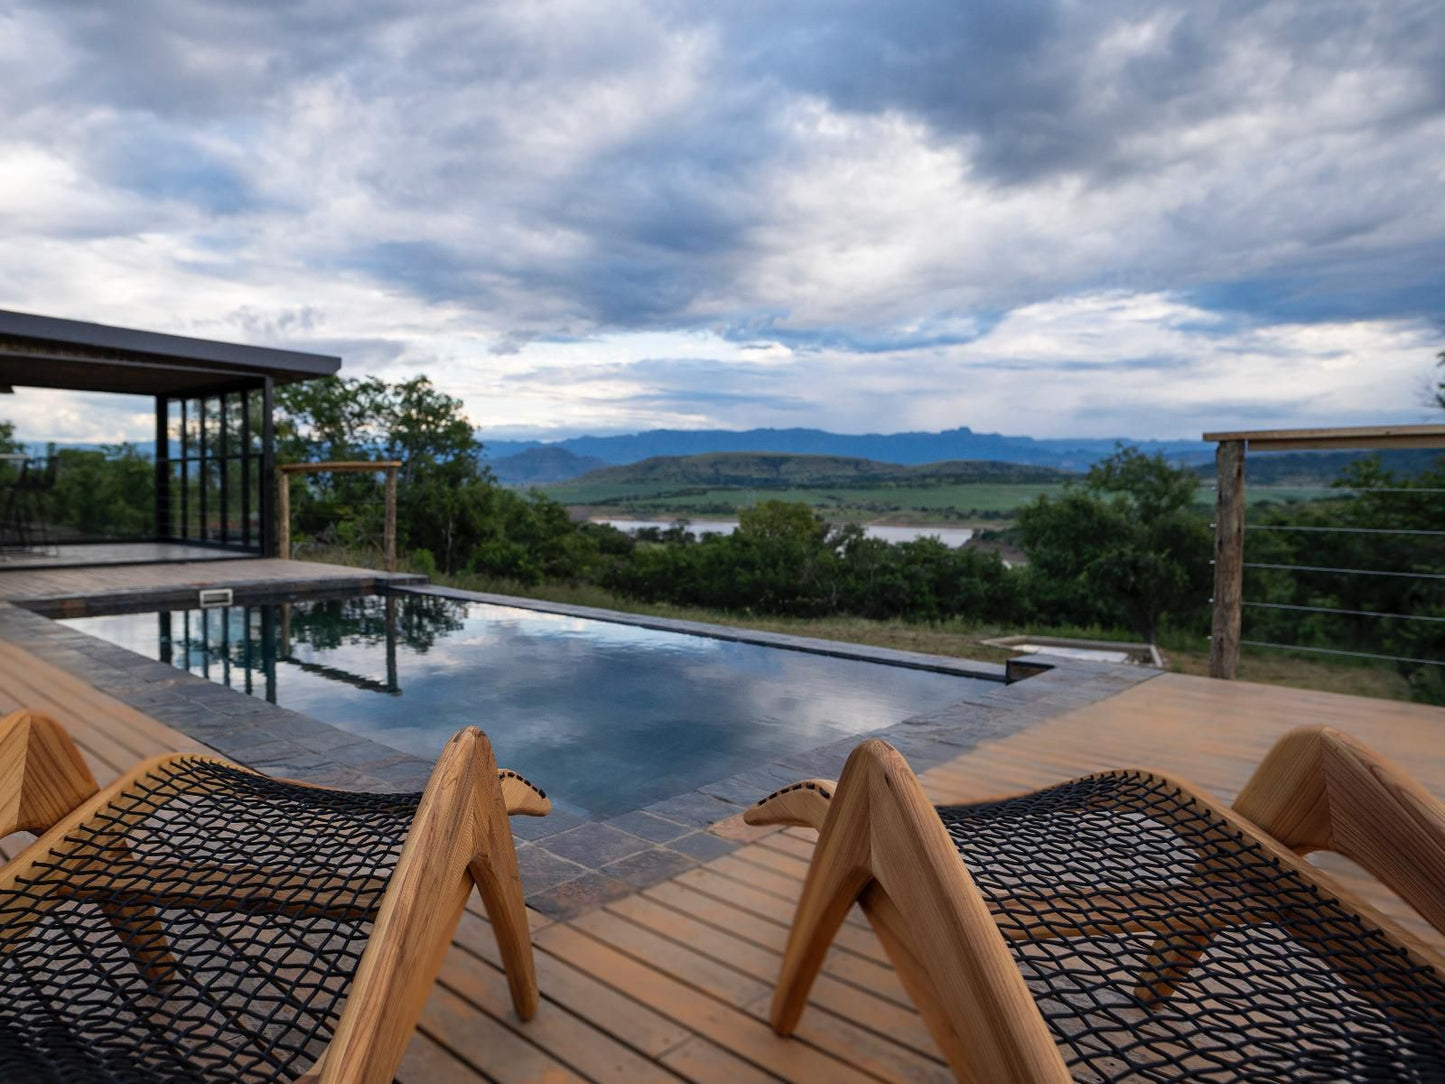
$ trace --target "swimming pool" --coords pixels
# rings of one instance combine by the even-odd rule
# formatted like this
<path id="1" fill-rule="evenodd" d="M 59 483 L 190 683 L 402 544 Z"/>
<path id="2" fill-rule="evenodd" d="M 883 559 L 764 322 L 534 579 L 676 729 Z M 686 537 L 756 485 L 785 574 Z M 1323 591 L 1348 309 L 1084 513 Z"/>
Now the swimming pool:
<path id="1" fill-rule="evenodd" d="M 490 734 L 500 762 L 539 782 L 562 808 L 588 816 L 609 816 L 675 795 L 771 760 L 941 708 L 994 683 L 977 679 L 430 595 L 398 594 L 192 610 L 169 610 L 68 619 L 66 625 L 419 757 L 434 759 L 449 736 L 462 725 L 478 725 Z"/>

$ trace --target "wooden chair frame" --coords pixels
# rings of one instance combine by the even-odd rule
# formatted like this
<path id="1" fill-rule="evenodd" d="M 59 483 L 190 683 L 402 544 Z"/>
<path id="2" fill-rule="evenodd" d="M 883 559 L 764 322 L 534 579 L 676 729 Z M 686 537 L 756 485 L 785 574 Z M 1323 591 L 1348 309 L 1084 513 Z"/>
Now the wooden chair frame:
<path id="1" fill-rule="evenodd" d="M 990 911 L 931 803 L 903 757 L 883 741 L 869 739 L 852 752 L 838 781 L 808 780 L 771 795 L 746 812 L 747 824 L 810 827 L 820 832 L 788 941 L 769 1017 L 778 1034 L 792 1034 L 834 936 L 853 903 L 859 903 L 924 1021 L 959 1080 L 982 1083 L 1069 1081 L 1070 1073 L 1005 941 L 1035 936 Z M 1165 773 L 1152 773 L 1240 830 L 1293 870 L 1344 902 L 1419 962 L 1445 976 L 1445 958 L 1300 857 L 1313 850 L 1332 849 L 1359 863 L 1416 908 L 1433 927 L 1445 934 L 1445 808 L 1398 767 L 1343 734 L 1327 728 L 1305 728 L 1285 735 L 1261 763 L 1231 810 Z M 1140 977 L 1140 994 L 1160 998 L 1208 945 L 1208 933 L 1159 930 L 1155 951 Z M 1103 923 L 1080 934 L 1111 932 Z M 1114 921 L 1113 930 L 1143 926 Z"/>
<path id="2" fill-rule="evenodd" d="M 452 738 L 437 761 L 390 879 L 376 887 L 381 896 L 372 931 L 326 1051 L 294 1084 L 388 1084 L 392 1079 L 474 885 L 479 890 L 498 943 L 515 1011 L 524 1021 L 536 1014 L 538 994 L 529 930 L 509 815 L 546 815 L 551 805 L 544 795 L 516 773 L 498 770 L 486 735 L 468 727 Z M 0 871 L 0 890 L 9 889 L 48 858 L 69 852 L 68 836 L 140 780 L 173 761 L 203 759 L 187 754 L 168 754 L 145 761 L 103 789 L 98 786 L 69 735 L 52 718 L 22 710 L 0 719 L 0 838 L 23 829 L 39 837 Z M 175 872 L 189 899 L 199 891 L 225 893 L 225 883 L 198 870 L 189 882 L 186 871 Z M 164 968 L 168 961 L 160 935 L 132 951 L 147 968 Z M 0 928 L 0 948 L 8 932 Z"/>

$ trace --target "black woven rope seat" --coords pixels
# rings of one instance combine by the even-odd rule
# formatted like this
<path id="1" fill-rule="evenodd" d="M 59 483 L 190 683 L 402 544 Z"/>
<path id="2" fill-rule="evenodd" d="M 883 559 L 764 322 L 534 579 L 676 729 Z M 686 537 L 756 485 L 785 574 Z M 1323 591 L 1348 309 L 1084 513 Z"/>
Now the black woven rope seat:
<path id="1" fill-rule="evenodd" d="M 37 862 L 34 870 L 0 895 L 0 1080 L 49 1082 L 252 1081 L 288 1080 L 313 1063 L 330 1040 L 421 795 L 350 794 L 286 784 L 201 758 L 180 758 L 136 782 L 99 814 L 67 834 L 68 851 Z"/>
<path id="2" fill-rule="evenodd" d="M 277 780 L 210 758 L 180 754 L 151 761 L 82 803 L 75 798 L 96 789 L 64 733 L 51 721 L 19 713 L 0 721 L 0 770 L 16 747 L 23 749 L 23 783 L 8 796 L 0 783 L 0 807 L 20 810 L 7 827 L 45 832 L 0 873 L 0 1083 L 9 1084 L 151 1084 L 156 1083 L 390 1080 L 474 878 L 500 935 L 524 917 L 506 813 L 546 811 L 541 793 L 514 773 L 498 773 L 479 731 L 462 732 L 447 749 L 425 794 L 354 794 Z M 528 1016 L 536 1001 L 526 935 L 507 960 L 519 1012 Z M 483 831 L 489 818 L 500 818 L 500 829 Z"/>
<path id="3" fill-rule="evenodd" d="M 877 740 L 855 749 L 839 781 L 814 780 L 774 793 L 748 811 L 749 823 L 816 827 L 820 836 L 793 925 L 771 1014 L 775 1029 L 788 1035 L 796 1025 L 827 946 L 851 903 L 859 901 L 931 1032 L 960 1079 L 974 1081 L 1445 1082 L 1445 958 L 1302 859 L 1309 850 L 1332 849 L 1354 859 L 1405 898 L 1435 928 L 1445 933 L 1445 807 L 1396 767 L 1344 736 L 1322 728 L 1292 732 L 1270 753 L 1231 809 L 1162 773 L 1124 770 L 1097 774 L 1029 794 L 970 804 L 933 807 L 899 753 Z"/>
<path id="4" fill-rule="evenodd" d="M 1024 796 L 984 804 L 938 807 L 939 816 L 1006 939 L 1032 994 L 1076 1080 L 1343 1081 L 1445 1081 L 1445 980 L 1354 912 L 1168 780 L 1132 771 L 1090 777 Z"/>

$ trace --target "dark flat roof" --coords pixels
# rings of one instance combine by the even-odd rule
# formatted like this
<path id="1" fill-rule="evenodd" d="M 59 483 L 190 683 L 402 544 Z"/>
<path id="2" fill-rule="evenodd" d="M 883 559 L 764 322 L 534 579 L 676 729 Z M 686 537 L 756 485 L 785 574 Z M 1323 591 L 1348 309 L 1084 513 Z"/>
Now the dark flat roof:
<path id="1" fill-rule="evenodd" d="M 156 395 L 201 393 L 213 389 L 254 385 L 265 375 L 282 384 L 331 375 L 340 370 L 340 357 L 223 342 L 0 310 L 0 384 Z"/>

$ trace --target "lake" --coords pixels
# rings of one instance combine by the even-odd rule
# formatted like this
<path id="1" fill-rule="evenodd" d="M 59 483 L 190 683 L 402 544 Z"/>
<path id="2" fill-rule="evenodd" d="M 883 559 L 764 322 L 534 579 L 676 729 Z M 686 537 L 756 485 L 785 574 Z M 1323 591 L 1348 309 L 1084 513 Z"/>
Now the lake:
<path id="1" fill-rule="evenodd" d="M 948 546 L 955 548 L 963 546 L 976 533 L 971 528 L 919 526 L 864 525 L 866 536 L 894 543 L 910 541 L 925 537 L 937 537 Z M 594 518 L 591 522 L 606 523 L 630 533 L 642 528 L 654 527 L 664 529 L 671 527 L 672 521 L 607 518 Z M 689 522 L 689 531 L 695 535 L 710 533 L 732 533 L 739 525 L 737 520 L 694 520 Z"/>

